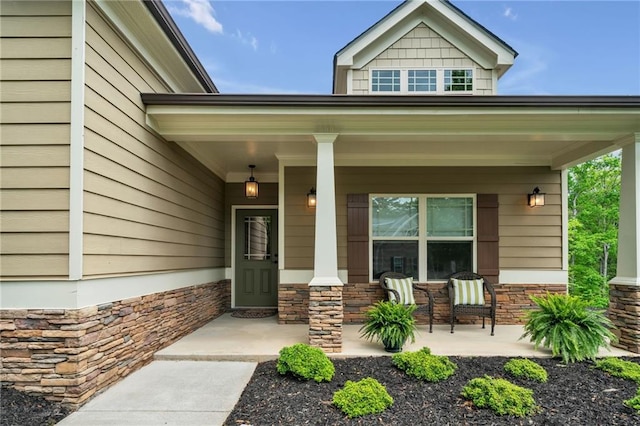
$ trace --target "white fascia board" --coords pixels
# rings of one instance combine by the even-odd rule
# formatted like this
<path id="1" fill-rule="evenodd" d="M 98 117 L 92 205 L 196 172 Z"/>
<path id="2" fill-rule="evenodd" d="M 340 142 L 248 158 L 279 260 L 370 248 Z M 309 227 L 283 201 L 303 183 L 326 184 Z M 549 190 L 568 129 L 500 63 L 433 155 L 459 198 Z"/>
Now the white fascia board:
<path id="1" fill-rule="evenodd" d="M 202 93 L 206 91 L 191 70 L 185 63 L 173 44 L 169 41 L 164 32 L 141 1 L 123 1 L 95 0 L 94 2 L 102 13 L 110 20 L 129 43 L 151 67 L 154 71 L 175 93 Z"/>
<path id="2" fill-rule="evenodd" d="M 0 281 L 0 309 L 78 309 L 156 293 L 224 280 L 226 276 L 225 268 L 211 268 L 198 270 L 118 277 L 114 277 L 68 281 Z"/>
<path id="3" fill-rule="evenodd" d="M 342 52 L 337 55 L 336 62 L 336 67 L 349 67 L 358 69 L 363 67 L 407 33 L 421 23 L 435 31 L 485 69 L 492 69 L 501 64 L 501 75 L 513 64 L 515 58 L 514 54 L 491 36 L 438 0 L 434 2 L 410 1 L 402 8 L 382 22 Z M 416 10 L 423 6 L 432 8 L 437 13 L 424 13 Z M 409 17 L 414 12 L 415 16 Z"/>
<path id="4" fill-rule="evenodd" d="M 368 46 L 374 41 L 378 39 L 400 22 L 407 16 L 421 6 L 422 1 L 408 1 L 402 5 L 391 15 L 378 22 L 374 27 L 369 30 L 344 50 L 338 53 L 336 59 L 336 66 L 346 66 L 351 67 L 354 63 L 354 58 L 357 54 Z"/>

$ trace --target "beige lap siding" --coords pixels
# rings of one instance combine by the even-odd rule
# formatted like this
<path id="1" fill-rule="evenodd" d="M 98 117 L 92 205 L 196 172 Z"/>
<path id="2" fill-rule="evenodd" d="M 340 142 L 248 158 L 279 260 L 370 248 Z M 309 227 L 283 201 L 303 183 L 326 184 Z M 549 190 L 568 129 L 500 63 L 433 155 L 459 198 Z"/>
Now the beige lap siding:
<path id="1" fill-rule="evenodd" d="M 0 151 L 0 184 L 2 189 L 0 199 L 2 233 L 0 237 L 1 273 L 4 279 L 39 278 L 64 278 L 68 275 L 70 99 L 71 61 L 71 2 L 37 1 L 3 1 L 0 7 L 0 31 L 2 47 L 0 51 Z"/>
<path id="2" fill-rule="evenodd" d="M 336 167 L 336 202 L 338 253 L 338 269 L 348 269 L 347 251 L 348 241 L 347 218 L 347 194 L 494 194 L 498 196 L 499 269 L 562 270 L 562 254 L 561 173 L 546 167 Z M 311 167 L 285 167 L 285 174 L 285 269 L 313 269 L 315 211 L 304 206 L 304 195 L 315 182 L 315 169 Z M 526 196 L 537 185 L 546 193 L 546 206 L 533 209 L 526 206 Z"/>
<path id="3" fill-rule="evenodd" d="M 0 310 L 0 351 L 2 358 L 0 377 L 3 383 L 29 393 L 41 395 L 48 399 L 76 408 L 98 392 L 113 384 L 151 361 L 154 353 L 170 344 L 228 310 L 230 306 L 230 281 L 217 282 L 133 298 L 75 310 Z"/>
<path id="4" fill-rule="evenodd" d="M 146 126 L 145 108 L 138 94 L 149 92 L 170 92 L 169 88 L 88 2 L 86 32 L 85 152 L 84 245 L 83 268 L 85 277 L 216 267 L 223 267 L 225 242 L 224 206 L 225 190 L 224 182 L 178 146 L 160 139 Z"/>

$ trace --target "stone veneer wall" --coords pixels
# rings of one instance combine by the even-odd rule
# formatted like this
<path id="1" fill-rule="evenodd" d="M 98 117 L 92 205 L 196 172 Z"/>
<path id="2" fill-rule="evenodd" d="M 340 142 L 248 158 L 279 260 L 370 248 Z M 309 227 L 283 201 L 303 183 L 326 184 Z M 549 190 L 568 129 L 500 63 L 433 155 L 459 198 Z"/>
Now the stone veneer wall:
<path id="1" fill-rule="evenodd" d="M 338 353 L 342 351 L 342 331 L 343 319 L 342 285 L 338 286 L 309 286 L 309 345 L 321 348 L 324 352 L 333 353 Z"/>
<path id="2" fill-rule="evenodd" d="M 523 316 L 526 312 L 536 306 L 530 299 L 531 295 L 541 296 L 547 292 L 564 294 L 568 290 L 564 284 L 501 284 L 495 286 L 497 302 L 496 324 L 524 324 Z M 344 285 L 342 294 L 344 310 L 344 324 L 361 323 L 365 320 L 364 313 L 377 301 L 382 300 L 385 296 L 378 283 L 349 283 Z M 279 299 L 279 323 L 284 324 L 308 323 L 308 316 L 309 284 L 288 284 L 280 286 Z M 445 284 L 428 284 L 435 300 L 434 313 L 434 324 L 448 324 L 450 320 L 449 298 Z M 428 324 L 428 316 L 417 313 L 416 318 L 419 324 Z M 426 296 L 421 292 L 416 292 L 417 304 L 426 303 Z M 474 323 L 482 319 L 469 317 L 461 319 L 460 323 Z"/>
<path id="3" fill-rule="evenodd" d="M 0 310 L 1 361 L 1 383 L 30 393 L 43 395 L 48 399 L 76 408 L 98 392 L 113 384 L 151 361 L 154 353 L 230 309 L 230 280 L 217 282 L 142 296 L 91 307 L 69 310 Z"/>
<path id="4" fill-rule="evenodd" d="M 618 342 L 612 345 L 635 353 L 640 353 L 640 286 L 628 285 L 610 284 L 610 299 L 608 315 L 610 319 L 617 328 L 613 331 L 618 337 Z"/>

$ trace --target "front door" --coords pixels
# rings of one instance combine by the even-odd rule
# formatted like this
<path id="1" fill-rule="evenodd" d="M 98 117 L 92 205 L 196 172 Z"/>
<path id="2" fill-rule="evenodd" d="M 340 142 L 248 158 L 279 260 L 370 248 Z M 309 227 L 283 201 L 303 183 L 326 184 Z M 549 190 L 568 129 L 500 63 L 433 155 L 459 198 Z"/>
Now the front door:
<path id="1" fill-rule="evenodd" d="M 277 209 L 262 210 L 236 210 L 236 219 L 235 282 L 235 306 L 240 307 L 277 307 L 277 276 L 278 272 L 277 255 L 278 244 L 277 239 Z"/>

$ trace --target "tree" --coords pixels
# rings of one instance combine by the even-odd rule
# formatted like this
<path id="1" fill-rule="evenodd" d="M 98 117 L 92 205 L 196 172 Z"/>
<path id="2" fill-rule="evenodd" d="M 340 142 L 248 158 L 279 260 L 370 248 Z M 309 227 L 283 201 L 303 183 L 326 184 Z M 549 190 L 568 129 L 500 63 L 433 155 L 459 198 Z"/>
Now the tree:
<path id="1" fill-rule="evenodd" d="M 569 289 L 571 294 L 582 297 L 595 306 L 608 307 L 608 281 L 616 275 L 617 249 L 617 239 L 619 211 L 621 169 L 621 160 L 619 155 L 615 153 L 600 157 L 571 168 L 568 175 L 569 194 L 568 198 L 569 210 Z"/>

